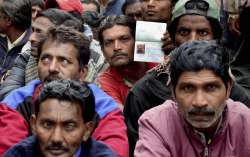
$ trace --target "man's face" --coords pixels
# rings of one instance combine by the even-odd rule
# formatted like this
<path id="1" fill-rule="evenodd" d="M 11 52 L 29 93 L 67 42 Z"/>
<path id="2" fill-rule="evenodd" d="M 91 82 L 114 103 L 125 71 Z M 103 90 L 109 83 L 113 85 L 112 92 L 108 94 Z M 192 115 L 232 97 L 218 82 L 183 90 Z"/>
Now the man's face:
<path id="1" fill-rule="evenodd" d="M 206 18 L 206 17 L 198 15 L 185 15 L 181 17 L 180 18 L 177 27 L 176 31 L 175 40 L 176 45 L 179 46 L 185 42 L 189 41 L 198 40 L 210 40 L 214 39 L 214 35 L 212 31 L 212 28 L 209 21 Z"/>
<path id="2" fill-rule="evenodd" d="M 44 43 L 42 47 L 41 52 L 38 63 L 38 74 L 41 81 L 45 82 L 49 82 L 53 80 L 62 79 L 80 80 L 81 72 L 79 62 L 77 58 L 78 51 L 77 50 L 71 43 L 62 43 L 54 41 L 49 40 Z"/>
<path id="3" fill-rule="evenodd" d="M 79 103 L 66 101 L 62 101 L 53 98 L 49 98 L 40 104 L 40 109 L 37 117 L 32 117 L 32 122 L 33 126 L 32 126 L 34 133 L 38 138 L 40 150 L 45 157 L 53 157 L 57 156 L 64 157 L 73 157 L 80 145 L 84 135 L 87 130 L 82 117 L 82 111 Z"/>
<path id="4" fill-rule="evenodd" d="M 183 72 L 180 76 L 176 85 L 175 89 L 175 98 L 178 104 L 178 109 L 186 121 L 195 128 L 200 131 L 206 131 L 212 128 L 216 127 L 220 117 L 225 107 L 225 101 L 229 96 L 231 88 L 231 84 L 229 81 L 227 89 L 221 78 L 216 75 L 213 71 L 209 70 L 203 70 L 196 72 Z"/>
<path id="5" fill-rule="evenodd" d="M 143 16 L 143 20 L 148 21 L 162 22 L 166 22 L 170 20 L 171 16 L 172 8 L 172 0 L 142 0 Z"/>
<path id="6" fill-rule="evenodd" d="M 110 64 L 112 66 L 117 67 L 127 65 L 133 60 L 134 42 L 135 42 L 133 37 L 131 33 L 130 32 L 130 28 L 126 26 L 118 25 L 116 25 L 111 28 L 109 28 L 103 31 L 102 35 L 103 37 L 103 45 L 102 47 L 104 55 L 107 60 Z"/>
<path id="7" fill-rule="evenodd" d="M 82 3 L 83 9 L 84 7 L 84 12 L 87 11 L 95 12 L 98 13 L 97 6 L 96 5 L 92 3 L 86 4 L 87 3 Z"/>
<path id="8" fill-rule="evenodd" d="M 42 37 L 43 36 L 45 35 L 49 28 L 53 26 L 53 24 L 48 18 L 40 16 L 41 17 L 36 18 L 34 22 L 33 20 L 32 27 L 32 29 L 33 31 L 30 37 L 29 36 L 29 40 L 31 43 L 31 51 L 32 55 L 37 56 L 37 48 L 38 44 L 40 41 Z"/>
<path id="9" fill-rule="evenodd" d="M 136 2 L 136 3 L 131 4 L 126 7 L 125 11 L 125 15 L 126 15 L 133 18 L 133 19 L 137 21 L 138 20 L 142 20 L 142 6 L 140 2 Z"/>
<path id="10" fill-rule="evenodd" d="M 32 20 L 34 21 L 38 13 L 39 13 L 43 10 L 42 9 L 40 6 L 36 5 L 32 6 Z"/>

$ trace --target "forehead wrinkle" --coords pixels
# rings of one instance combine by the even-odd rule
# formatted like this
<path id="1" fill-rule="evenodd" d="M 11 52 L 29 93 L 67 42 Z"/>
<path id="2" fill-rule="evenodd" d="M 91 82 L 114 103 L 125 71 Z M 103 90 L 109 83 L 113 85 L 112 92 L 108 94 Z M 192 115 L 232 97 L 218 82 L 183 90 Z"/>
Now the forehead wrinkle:
<path id="1" fill-rule="evenodd" d="M 114 25 L 114 26 L 103 31 L 102 36 L 103 34 L 103 39 L 106 40 L 110 40 L 118 38 L 122 36 L 132 36 L 130 30 L 131 29 L 127 26 L 119 25 Z"/>
<path id="2" fill-rule="evenodd" d="M 79 115 L 81 111 L 76 103 L 67 101 L 61 101 L 59 100 L 55 101 L 51 100 L 53 101 L 49 103 L 45 101 L 43 103 L 45 102 L 47 104 L 43 104 L 41 109 L 39 112 L 39 114 L 40 118 L 45 119 L 49 119 L 58 122 L 62 122 L 71 120 L 75 120 L 77 121 L 79 120 L 77 116 Z M 58 106 L 55 106 L 56 105 Z M 42 112 L 43 111 L 45 112 Z"/>
<path id="3" fill-rule="evenodd" d="M 205 84 L 215 82 L 222 81 L 220 77 L 215 74 L 213 74 L 215 73 L 209 70 L 201 70 L 203 71 L 195 72 L 183 72 L 180 76 L 178 82 L 181 83 L 185 83 L 198 84 L 196 85 L 201 84 Z"/>

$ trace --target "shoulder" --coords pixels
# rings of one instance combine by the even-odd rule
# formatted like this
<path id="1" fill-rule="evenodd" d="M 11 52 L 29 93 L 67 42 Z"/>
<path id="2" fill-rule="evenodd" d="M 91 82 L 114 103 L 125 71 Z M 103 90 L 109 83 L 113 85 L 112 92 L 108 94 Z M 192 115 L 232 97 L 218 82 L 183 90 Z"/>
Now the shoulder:
<path id="1" fill-rule="evenodd" d="M 171 119 L 177 116 L 178 116 L 176 103 L 175 102 L 171 100 L 167 100 L 161 105 L 155 107 L 149 110 L 145 111 L 142 115 L 139 120 L 139 124 L 140 123 L 144 121 L 148 121 L 146 122 L 157 124 L 155 125 L 160 125 L 160 124 L 162 121 L 162 119 L 166 119 L 171 118 Z"/>
<path id="2" fill-rule="evenodd" d="M 88 85 L 92 91 L 94 95 L 95 99 L 95 103 L 96 111 L 100 117 L 101 118 L 105 117 L 107 114 L 119 108 L 118 107 L 118 106 L 116 102 L 108 95 L 101 89 L 94 84 L 88 84 Z"/>
<path id="3" fill-rule="evenodd" d="M 33 157 L 35 153 L 35 148 L 36 142 L 37 142 L 35 137 L 34 136 L 30 136 L 32 137 L 27 138 L 19 143 L 10 148 L 4 155 L 4 157 Z"/>
<path id="4" fill-rule="evenodd" d="M 27 85 L 14 90 L 7 95 L 2 102 L 3 103 L 7 104 L 10 107 L 16 109 L 20 103 L 22 103 L 27 97 L 32 96 L 36 88 L 39 84 L 41 84 L 42 83 L 38 80 L 35 80 L 31 82 Z"/>
<path id="5" fill-rule="evenodd" d="M 91 140 L 92 146 L 90 152 L 92 155 L 90 156 L 99 157 L 117 157 L 117 155 L 105 144 L 100 141 L 97 141 L 93 139 Z"/>
<path id="6" fill-rule="evenodd" d="M 103 78 L 105 80 L 107 80 L 121 79 L 121 77 L 115 68 L 111 67 L 109 67 L 99 75 L 100 80 L 98 80 L 102 82 Z"/>
<path id="7" fill-rule="evenodd" d="M 245 107 L 247 106 L 241 103 L 242 102 L 237 102 L 230 99 L 228 100 L 227 101 L 227 118 L 228 124 L 230 129 L 236 130 L 236 132 L 238 132 L 238 128 L 242 128 L 241 132 L 245 131 L 249 132 L 250 130 L 250 112 L 249 108 Z"/>
<path id="8" fill-rule="evenodd" d="M 235 113 L 241 115 L 250 116 L 250 109 L 244 104 L 238 101 L 234 101 L 230 99 L 229 99 L 226 101 L 229 114 Z"/>

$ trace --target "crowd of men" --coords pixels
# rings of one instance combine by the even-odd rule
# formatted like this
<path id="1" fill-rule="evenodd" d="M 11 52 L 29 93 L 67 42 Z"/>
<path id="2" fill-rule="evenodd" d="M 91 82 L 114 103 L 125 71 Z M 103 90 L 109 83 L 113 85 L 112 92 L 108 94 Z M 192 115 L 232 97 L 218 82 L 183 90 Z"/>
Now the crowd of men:
<path id="1" fill-rule="evenodd" d="M 250 64 L 247 53 L 250 48 L 250 28 L 248 20 L 250 16 L 250 0 L 91 0 L 0 0 L 0 156 L 7 157 L 118 157 L 224 157 L 250 157 Z M 161 37 L 161 47 L 164 58 L 162 63 L 148 62 L 139 62 L 134 60 L 136 25 L 137 21 L 142 21 L 167 23 L 166 31 Z"/>

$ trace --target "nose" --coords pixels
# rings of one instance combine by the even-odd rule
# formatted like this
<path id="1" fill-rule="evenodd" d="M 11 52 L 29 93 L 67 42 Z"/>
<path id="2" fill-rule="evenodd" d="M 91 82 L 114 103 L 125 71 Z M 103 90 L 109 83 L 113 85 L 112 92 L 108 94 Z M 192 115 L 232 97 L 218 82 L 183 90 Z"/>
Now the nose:
<path id="1" fill-rule="evenodd" d="M 191 32 L 189 40 L 190 41 L 198 40 L 199 38 L 196 32 Z"/>
<path id="2" fill-rule="evenodd" d="M 155 0 L 149 0 L 149 1 L 148 5 L 152 5 L 154 1 Z"/>
<path id="3" fill-rule="evenodd" d="M 29 41 L 34 42 L 38 42 L 37 33 L 33 32 L 32 33 L 29 38 Z"/>
<path id="4" fill-rule="evenodd" d="M 207 100 L 206 95 L 203 91 L 199 90 L 198 90 L 193 97 L 192 105 L 195 107 L 200 108 L 206 107 L 208 105 L 208 101 Z"/>
<path id="5" fill-rule="evenodd" d="M 53 130 L 53 134 L 52 132 L 50 139 L 51 137 L 51 142 L 54 143 L 62 143 L 63 141 L 63 137 L 62 132 L 60 128 L 61 127 L 57 127 Z"/>
<path id="6" fill-rule="evenodd" d="M 118 51 L 121 50 L 121 45 L 119 41 L 117 40 L 113 41 L 115 42 L 114 49 L 114 51 Z"/>
<path id="7" fill-rule="evenodd" d="M 49 72 L 53 73 L 58 72 L 58 64 L 56 60 L 57 59 L 54 59 L 50 62 L 49 67 Z"/>

